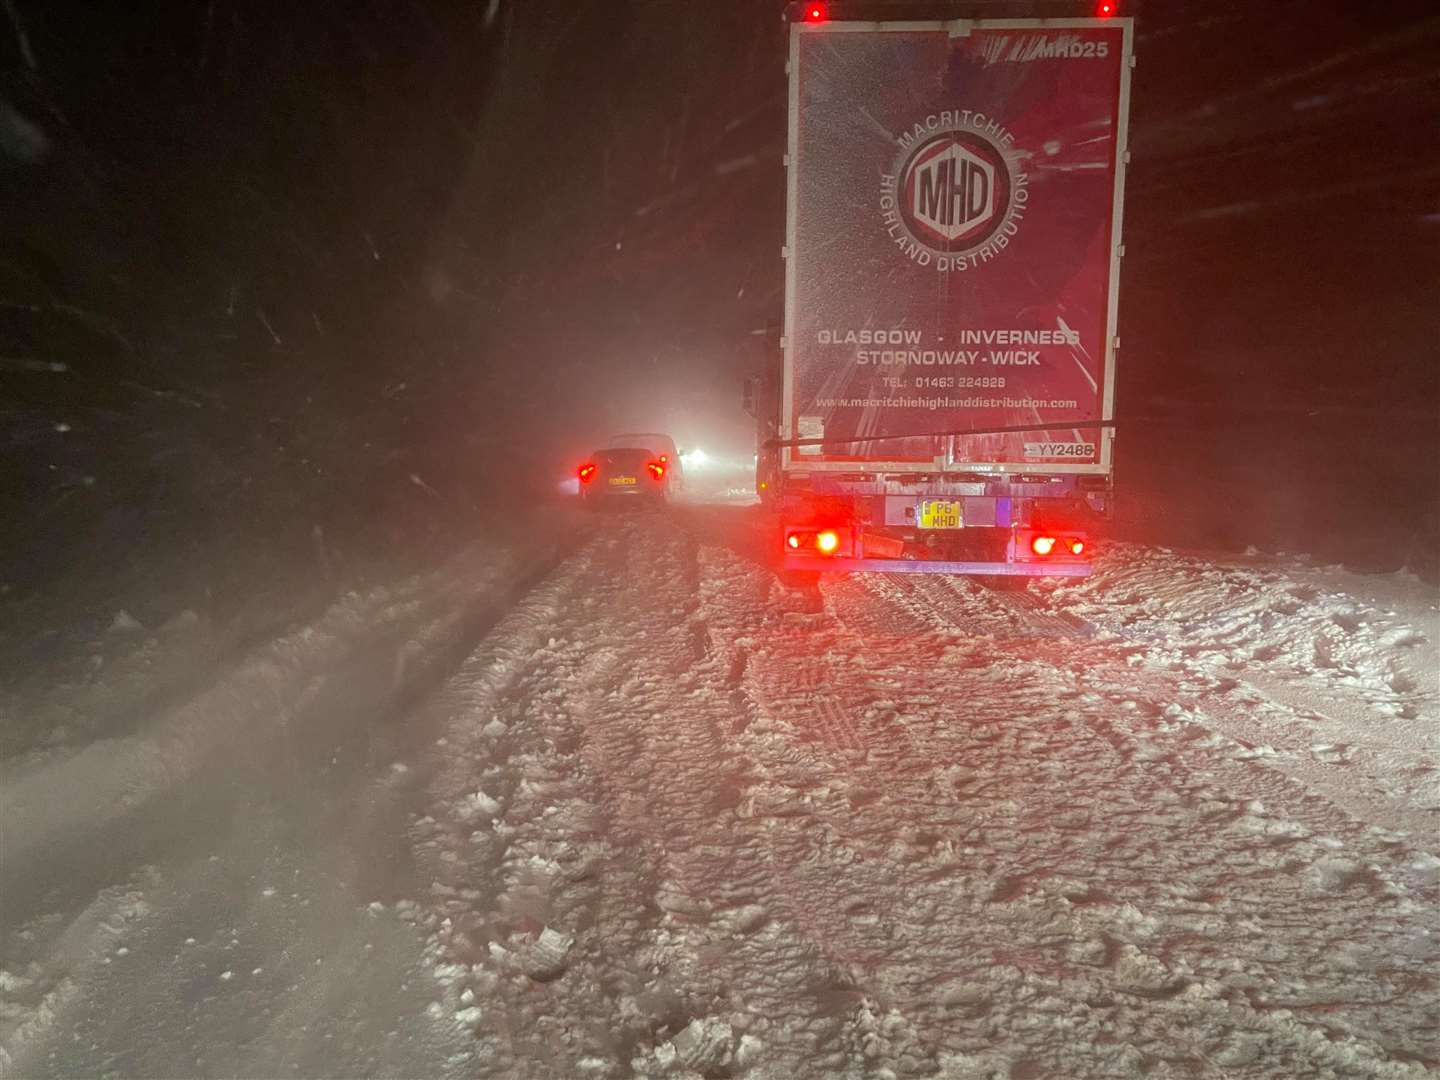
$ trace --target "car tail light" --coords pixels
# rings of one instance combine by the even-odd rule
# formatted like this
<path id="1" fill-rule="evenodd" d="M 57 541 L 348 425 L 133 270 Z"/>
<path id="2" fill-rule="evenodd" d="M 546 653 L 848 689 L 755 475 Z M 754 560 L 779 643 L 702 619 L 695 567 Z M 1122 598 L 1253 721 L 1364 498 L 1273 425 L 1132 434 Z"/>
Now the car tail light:
<path id="1" fill-rule="evenodd" d="M 662 480 L 665 474 L 666 468 L 665 464 L 661 461 L 652 461 L 647 463 L 647 468 L 656 481 Z"/>
<path id="2" fill-rule="evenodd" d="M 790 534 L 787 539 L 787 546 L 794 550 L 798 550 L 801 545 L 801 538 L 799 534 Z"/>
<path id="3" fill-rule="evenodd" d="M 1072 539 L 1067 543 L 1071 554 L 1078 557 L 1084 553 L 1086 545 L 1081 539 Z"/>
<path id="4" fill-rule="evenodd" d="M 838 535 L 831 529 L 818 533 L 815 539 L 815 547 L 823 554 L 833 554 L 839 547 L 840 541 Z"/>
<path id="5" fill-rule="evenodd" d="M 592 480 L 597 471 L 597 466 L 592 463 L 581 464 L 577 472 L 579 479 L 582 483 L 587 483 Z"/>
<path id="6" fill-rule="evenodd" d="M 804 21 L 812 23 L 818 23 L 826 21 L 826 12 L 824 4 L 810 3 L 805 6 L 804 13 Z"/>
<path id="7" fill-rule="evenodd" d="M 1034 538 L 1031 543 L 1031 548 L 1034 553 L 1043 557 L 1051 554 L 1056 547 L 1057 541 L 1054 537 L 1041 535 Z"/>

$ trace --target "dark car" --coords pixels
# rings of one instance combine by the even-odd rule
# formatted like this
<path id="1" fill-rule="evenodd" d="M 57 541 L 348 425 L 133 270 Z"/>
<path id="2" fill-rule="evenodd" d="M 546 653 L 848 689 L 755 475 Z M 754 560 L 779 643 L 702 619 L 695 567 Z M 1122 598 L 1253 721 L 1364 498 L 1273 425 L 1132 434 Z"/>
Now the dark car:
<path id="1" fill-rule="evenodd" d="M 671 497 L 673 472 L 670 461 L 662 461 L 660 456 L 647 447 L 612 447 L 596 451 L 578 470 L 581 497 L 588 505 L 632 503 L 660 506 L 668 503 Z"/>
<path id="2" fill-rule="evenodd" d="M 683 490 L 685 482 L 681 451 L 677 447 L 672 437 L 664 433 L 651 433 L 626 433 L 614 436 L 608 441 L 608 448 L 643 448 L 651 452 L 655 459 L 665 466 L 671 493 Z"/>

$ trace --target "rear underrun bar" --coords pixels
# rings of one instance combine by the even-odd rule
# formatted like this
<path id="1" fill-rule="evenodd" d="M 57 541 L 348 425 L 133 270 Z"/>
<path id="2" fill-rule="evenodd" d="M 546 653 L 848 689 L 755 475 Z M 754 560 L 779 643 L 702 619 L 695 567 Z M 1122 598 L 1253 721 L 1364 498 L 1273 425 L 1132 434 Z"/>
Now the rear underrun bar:
<path id="1" fill-rule="evenodd" d="M 798 571 L 866 571 L 896 573 L 936 573 L 966 575 L 1073 577 L 1086 577 L 1093 573 L 1093 564 L 1068 562 L 1051 564 L 1035 563 L 971 562 L 897 559 L 839 558 L 788 555 L 784 557 L 784 569 Z"/>

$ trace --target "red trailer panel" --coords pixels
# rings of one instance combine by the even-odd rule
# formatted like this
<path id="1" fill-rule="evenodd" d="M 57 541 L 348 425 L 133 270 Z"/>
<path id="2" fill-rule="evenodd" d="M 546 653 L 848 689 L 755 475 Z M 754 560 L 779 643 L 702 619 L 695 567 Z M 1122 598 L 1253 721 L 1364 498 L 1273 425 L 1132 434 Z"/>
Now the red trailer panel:
<path id="1" fill-rule="evenodd" d="M 791 30 L 787 280 L 782 439 L 827 439 L 825 446 L 785 447 L 781 464 L 788 471 L 1108 473 L 1112 432 L 1072 426 L 1111 418 L 1132 26 L 1125 18 L 918 23 L 795 23 Z M 844 438 L 1023 425 L 1044 426 L 1041 431 L 953 438 L 924 437 L 846 445 Z"/>

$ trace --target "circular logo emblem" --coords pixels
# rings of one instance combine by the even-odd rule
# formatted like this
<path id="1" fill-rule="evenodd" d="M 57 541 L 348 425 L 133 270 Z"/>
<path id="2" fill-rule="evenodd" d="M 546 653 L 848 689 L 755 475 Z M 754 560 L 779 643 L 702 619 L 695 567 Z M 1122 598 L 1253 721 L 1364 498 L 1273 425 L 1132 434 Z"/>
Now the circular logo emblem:
<path id="1" fill-rule="evenodd" d="M 896 203 L 905 226 L 916 241 L 940 253 L 966 252 L 984 245 L 1009 218 L 1012 201 L 1012 185 L 1009 165 L 996 145 L 981 134 L 971 130 L 949 130 L 916 144 L 900 169 L 896 191 Z"/>

